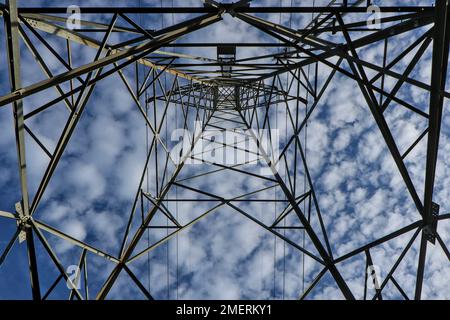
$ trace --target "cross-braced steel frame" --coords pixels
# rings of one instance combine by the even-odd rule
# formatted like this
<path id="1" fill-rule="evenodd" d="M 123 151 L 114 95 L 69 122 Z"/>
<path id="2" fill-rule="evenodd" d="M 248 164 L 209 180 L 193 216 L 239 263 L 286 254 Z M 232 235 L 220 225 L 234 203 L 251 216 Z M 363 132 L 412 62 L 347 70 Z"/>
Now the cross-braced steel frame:
<path id="1" fill-rule="evenodd" d="M 94 298 L 106 299 L 121 273 L 127 273 L 131 286 L 136 286 L 146 298 L 153 299 L 152 293 L 131 265 L 159 246 L 222 207 L 230 208 L 296 249 L 322 268 L 299 295 L 299 299 L 306 299 L 328 272 L 345 299 L 355 299 L 354 295 L 338 266 L 361 253 L 365 256 L 366 267 L 374 264 L 370 251 L 412 231 L 412 236 L 371 298 L 367 294 L 367 280 L 364 285 L 364 298 L 381 299 L 388 284 L 393 284 L 403 298 L 421 299 L 426 265 L 427 247 L 432 244 L 438 245 L 449 262 L 450 253 L 447 245 L 437 231 L 437 223 L 450 218 L 450 214 L 439 214 L 439 207 L 433 200 L 443 105 L 450 95 L 446 90 L 450 29 L 448 0 L 436 0 L 434 6 L 387 6 L 379 8 L 384 14 L 377 30 L 367 28 L 367 11 L 370 1 L 331 1 L 329 6 L 259 7 L 246 0 L 225 4 L 209 0 L 201 7 L 82 7 L 81 29 L 70 29 L 66 26 L 65 7 L 17 7 L 16 0 L 10 0 L 0 6 L 5 25 L 11 92 L 0 97 L 0 107 L 13 109 L 20 187 L 16 207 L 0 215 L 17 223 L 17 230 L 0 254 L 0 266 L 4 262 L 16 241 L 26 241 L 33 300 L 46 299 L 61 280 L 72 281 L 47 238 L 49 234 L 82 249 L 78 265 L 84 273 L 84 292 L 73 287 L 68 298 L 88 299 L 87 258 L 91 255 L 99 256 L 115 265 Z M 417 221 L 336 258 L 327 234 L 326 215 L 319 207 L 320 196 L 310 173 L 303 139 L 308 122 L 336 73 L 349 78 L 358 87 L 387 147 L 417 212 Z M 107 252 L 75 238 L 39 219 L 39 206 L 58 165 L 98 83 L 113 74 L 118 75 L 144 121 L 148 136 L 146 161 L 118 253 Z M 227 13 L 275 40 L 273 43 L 210 43 L 178 41 L 184 36 L 219 22 Z M 426 120 L 427 127 L 405 152 L 401 153 L 385 117 L 393 103 Z M 197 179 L 207 179 L 215 172 L 234 172 L 260 181 L 261 188 L 232 198 L 227 198 L 191 182 Z M 45 111 L 58 106 L 68 109 L 66 121 L 55 149 L 48 148 L 28 124 L 31 118 L 45 116 Z M 35 193 L 31 195 L 28 187 L 25 139 L 28 135 L 48 159 L 48 164 Z M 414 296 L 410 298 L 393 274 L 417 238 L 420 242 Z M 252 160 L 233 165 L 203 159 L 195 150 L 198 143 L 207 140 L 211 150 L 238 149 L 253 156 Z M 418 144 L 426 139 L 426 157 L 424 195 L 420 196 L 404 160 Z M 288 134 L 278 153 L 273 152 L 274 144 L 262 144 L 260 130 L 275 128 L 275 106 L 284 109 Z M 177 109 L 177 125 L 194 133 L 188 146 L 173 156 L 167 137 L 167 123 Z M 42 287 L 36 253 L 35 240 L 41 244 L 60 274 L 48 288 Z M 43 80 L 23 87 L 20 67 L 22 50 L 27 50 L 47 77 Z M 168 13 L 190 17 L 167 28 L 145 29 L 132 15 L 145 17 Z M 173 204 L 209 202 L 215 204 L 188 222 L 181 222 L 174 213 Z M 294 16 L 313 14 L 315 18 L 302 29 L 295 29 L 263 18 L 272 13 L 288 13 Z M 232 144 L 209 140 L 208 133 L 233 130 L 259 147 L 255 151 L 237 141 Z M 279 210 L 271 223 L 258 218 L 248 210 L 248 203 L 280 203 Z M 431 84 L 410 77 L 426 50 L 432 50 Z M 429 103 L 426 108 L 402 99 L 397 93 L 405 86 L 412 86 L 429 95 Z M 71 47 L 75 44 L 90 47 L 97 51 L 92 61 L 75 67 L 72 61 Z M 231 59 L 208 58 L 187 54 L 181 49 L 221 47 L 222 52 L 231 53 Z M 361 50 L 377 43 L 384 43 L 383 66 L 364 60 Z M 389 44 L 395 43 L 397 37 L 413 31 L 416 38 L 401 54 L 392 57 Z M 235 56 L 236 49 L 249 47 L 283 48 L 271 54 L 241 58 Z M 43 46 L 66 71 L 54 75 L 39 50 Z M 198 159 L 207 170 L 194 175 L 182 175 L 187 162 Z M 169 231 L 153 244 L 142 245 L 144 236 L 157 228 Z M 56 89 L 57 96 L 40 105 L 33 104 L 33 95 Z M 49 41 L 50 36 L 65 40 L 68 56 L 63 56 Z M 302 230 L 306 238 L 303 243 L 287 236 L 285 230 Z M 263 175 L 248 164 L 259 160 L 271 174 Z M 128 40 L 114 44 L 110 37 L 116 33 L 129 35 Z M 168 225 L 156 225 L 152 222 L 157 214 L 166 216 Z M 411 56 L 403 73 L 396 72 L 395 65 Z M 324 81 L 319 81 L 319 65 L 331 70 Z M 95 22 L 98 13 L 109 17 L 109 24 Z M 263 192 L 278 189 L 277 198 L 272 200 Z M 173 190 L 185 190 L 191 197 L 176 197 Z M 388 77 L 396 83 L 391 90 L 386 90 L 385 82 Z M 294 216 L 298 224 L 281 223 L 289 216 Z M 24 112 L 24 104 L 33 105 L 31 111 Z M 90 34 L 102 35 L 100 41 Z M 128 73 L 134 67 L 134 79 Z"/>

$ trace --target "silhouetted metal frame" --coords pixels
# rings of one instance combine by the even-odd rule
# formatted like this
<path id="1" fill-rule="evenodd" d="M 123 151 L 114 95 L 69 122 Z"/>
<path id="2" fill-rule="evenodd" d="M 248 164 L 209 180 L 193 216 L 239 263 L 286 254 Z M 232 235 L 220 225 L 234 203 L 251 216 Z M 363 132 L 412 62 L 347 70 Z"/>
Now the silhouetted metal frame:
<path id="1" fill-rule="evenodd" d="M 19 213 L 0 212 L 0 216 L 18 221 L 18 228 L 0 256 L 0 267 L 23 230 L 26 234 L 33 299 L 41 299 L 34 240 L 35 233 L 60 273 L 43 297 L 47 298 L 61 279 L 70 280 L 41 230 L 48 232 L 83 249 L 78 265 L 85 270 L 85 298 L 88 298 L 86 254 L 90 252 L 113 262 L 115 266 L 96 298 L 105 299 L 123 269 L 147 299 L 154 298 L 127 265 L 155 248 L 223 206 L 228 206 L 324 266 L 299 299 L 305 299 L 328 270 L 346 299 L 355 299 L 337 267 L 338 263 L 365 252 L 367 266 L 373 264 L 370 249 L 414 230 L 414 234 L 375 293 L 373 299 L 380 299 L 386 285 L 390 280 L 405 299 L 410 299 L 392 275 L 420 233 L 421 237 L 414 299 L 420 299 L 425 268 L 427 243 L 425 232 L 433 222 L 432 205 L 443 103 L 450 93 L 445 91 L 449 53 L 449 0 L 436 0 L 436 6 L 380 7 L 381 12 L 397 14 L 380 19 L 382 23 L 391 22 L 396 24 L 355 40 L 351 40 L 350 31 L 365 31 L 366 20 L 346 24 L 341 16 L 352 13 L 367 13 L 364 6 L 349 6 L 345 0 L 341 7 L 252 7 L 244 0 L 234 4 L 219 4 L 213 1 L 203 7 L 144 7 L 140 8 L 102 7 L 81 7 L 84 14 L 112 14 L 110 24 L 82 21 L 83 32 L 104 31 L 103 41 L 99 42 L 73 30 L 69 30 L 58 25 L 64 19 L 53 14 L 66 13 L 66 8 L 17 8 L 15 0 L 9 0 L 0 10 L 5 22 L 12 93 L 0 97 L 0 107 L 12 104 L 13 108 L 21 189 Z M 302 145 L 299 136 L 336 72 L 346 76 L 357 83 L 388 147 L 421 218 L 415 222 L 337 258 L 333 257 Z M 116 257 L 76 239 L 32 217 L 97 82 L 115 73 L 118 74 L 151 131 L 153 136 L 120 251 Z M 159 136 L 170 102 L 182 106 L 185 129 L 190 110 L 195 110 L 197 118 L 202 117 L 204 125 L 199 135 L 193 137 L 191 151 L 208 126 L 221 130 L 229 123 L 247 128 L 270 128 L 269 109 L 279 102 L 285 104 L 294 133 L 277 159 L 270 159 L 255 133 L 250 129 L 251 138 L 260 146 L 260 154 L 274 174 L 268 178 L 230 166 L 204 162 L 219 169 L 202 174 L 228 170 L 271 181 L 281 188 L 286 198 L 277 200 L 287 205 L 272 225 L 266 225 L 239 207 L 235 203 L 258 201 L 254 199 L 244 199 L 248 194 L 229 199 L 181 183 L 177 178 L 189 156 L 185 156 L 171 177 L 166 177 L 167 163 L 171 158 L 167 156 L 161 185 L 157 187 L 156 197 L 143 191 L 143 183 L 151 156 L 158 154 L 158 144 L 168 155 L 169 151 Z M 286 52 L 238 59 L 232 62 L 231 78 L 221 78 L 222 62 L 207 58 L 157 51 L 162 47 L 214 47 L 222 43 L 173 43 L 181 36 L 217 22 L 228 12 L 283 43 L 237 43 L 224 45 L 247 47 L 286 47 Z M 400 154 L 383 114 L 392 101 L 428 119 L 429 125 L 404 154 Z M 52 155 L 24 121 L 63 101 L 71 115 Z M 25 131 L 51 160 L 33 201 L 29 204 L 25 160 Z M 98 49 L 94 61 L 73 69 L 70 59 L 67 63 L 36 30 L 51 32 L 67 40 L 68 48 L 72 41 Z M 428 136 L 424 201 L 420 201 L 403 160 L 425 136 Z M 218 204 L 185 225 L 180 225 L 162 201 L 217 201 Z M 320 258 L 276 231 L 279 222 L 293 211 L 319 253 Z M 176 225 L 175 231 L 136 254 L 134 250 L 145 232 L 157 211 L 161 212 Z M 133 14 L 200 14 L 194 18 L 160 30 L 145 30 L 126 15 Z M 283 179 L 274 167 L 281 161 L 287 166 L 286 152 L 293 142 L 295 151 L 294 167 L 300 160 L 306 173 L 310 191 L 295 198 L 296 175 Z M 20 79 L 20 36 L 47 77 L 47 79 L 23 88 Z M 255 16 L 261 13 L 321 13 L 305 29 L 293 30 Z M 427 25 L 433 26 L 387 65 L 387 39 Z M 395 95 L 405 82 L 430 92 L 429 113 L 423 112 Z M 214 104 L 213 88 L 222 85 L 241 87 L 239 109 L 219 110 Z M 22 26 L 26 27 L 68 69 L 63 74 L 53 75 Z M 431 85 L 412 79 L 409 75 L 431 42 L 433 43 Z M 385 41 L 384 64 L 380 67 L 361 59 L 355 50 L 379 41 Z M 58 92 L 58 97 L 24 115 L 22 99 L 52 87 Z M 333 69 L 321 89 L 312 86 L 302 68 L 319 62 Z M 150 68 L 141 87 L 134 90 L 122 70 L 133 62 Z M 148 101 L 156 108 L 156 101 L 164 101 L 163 117 L 159 124 L 150 120 L 139 98 L 149 89 L 155 93 Z M 320 240 L 300 206 L 303 201 L 312 201 L 320 220 L 325 244 Z M 142 224 L 129 241 L 132 222 L 140 202 L 145 198 L 153 204 L 152 210 L 143 214 Z M 301 86 L 315 99 L 303 122 L 298 123 L 298 106 L 308 102 L 299 95 Z M 167 197 L 173 187 L 185 188 L 209 198 L 173 199 Z M 109 36 L 115 32 L 136 33 L 136 38 L 112 46 L 108 44 Z M 279 76 L 288 73 L 298 83 L 297 96 L 289 95 Z M 419 48 L 403 74 L 390 69 L 415 48 Z M 347 41 L 339 45 L 319 38 L 325 32 L 341 33 Z M 167 93 L 159 77 L 163 74 L 173 75 L 171 88 Z M 397 82 L 391 92 L 384 91 L 384 76 L 395 78 Z M 450 262 L 450 252 L 437 232 L 434 237 Z M 84 299 L 78 289 L 71 289 L 69 298 Z M 292 115 L 288 107 L 288 101 L 297 101 L 296 115 Z M 118 16 L 128 22 L 129 27 L 116 27 Z M 65 93 L 59 85 L 70 80 L 71 90 Z M 377 71 L 376 76 L 369 80 L 364 67 Z M 177 63 L 178 58 L 193 59 L 195 63 Z M 260 103 L 265 113 L 261 124 L 258 113 Z M 219 67 L 218 70 L 201 71 L 198 67 Z M 345 58 L 351 71 L 339 66 Z M 273 58 L 276 63 L 260 63 L 264 58 Z M 189 81 L 188 85 L 180 86 L 179 77 Z M 438 221 L 450 218 L 448 214 L 437 216 Z M 381 76 L 383 85 L 379 88 L 374 84 Z M 157 86 L 162 89 L 163 95 L 156 96 Z M 337 64 L 328 60 L 333 57 L 339 57 Z M 234 104 L 232 100 L 225 98 L 227 106 Z M 231 146 L 218 144 L 217 149 Z M 263 188 L 253 193 L 269 189 Z"/>

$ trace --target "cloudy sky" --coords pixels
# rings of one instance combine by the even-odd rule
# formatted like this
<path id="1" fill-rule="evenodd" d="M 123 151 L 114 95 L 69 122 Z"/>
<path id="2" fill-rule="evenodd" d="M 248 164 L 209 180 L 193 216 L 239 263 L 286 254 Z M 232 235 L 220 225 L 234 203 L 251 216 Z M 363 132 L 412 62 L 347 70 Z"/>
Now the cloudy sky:
<path id="1" fill-rule="evenodd" d="M 337 73 L 322 97 L 301 137 L 318 203 L 334 257 L 338 258 L 363 245 L 419 220 L 419 215 L 361 92 L 355 82 L 344 75 Z M 119 252 L 146 160 L 149 142 L 153 137 L 136 105 L 118 74 L 114 74 L 98 83 L 75 131 L 33 217 L 115 257 Z M 321 264 L 263 228 L 234 208 L 223 205 L 153 250 L 130 263 L 129 267 L 156 299 L 296 299 L 321 270 Z M 227 199 L 265 188 L 252 198 L 285 200 L 282 190 L 272 182 L 228 170 L 224 170 L 199 178 L 179 182 Z M 11 105 L 0 108 L 0 149 L 0 211 L 13 212 L 20 195 Z M 223 20 L 182 38 L 182 42 L 277 42 L 251 26 L 226 14 Z M 16 243 L 0 270 L 0 299 L 31 298 L 25 243 Z M 392 101 L 384 115 L 401 153 L 405 152 L 427 127 L 427 119 Z M 423 298 L 432 299 L 450 298 L 450 264 L 439 244 L 428 246 Z M 450 148 L 450 116 L 447 111 L 449 100 L 445 99 L 434 201 L 439 204 L 441 213 L 449 213 L 450 179 L 448 152 Z M 25 121 L 50 152 L 54 150 L 69 114 L 63 102 Z M 371 250 L 373 264 L 380 266 L 382 281 L 414 234 L 413 230 Z M 28 180 L 31 197 L 35 192 L 50 160 L 30 136 L 26 135 Z M 363 298 L 366 257 L 361 253 L 336 265 L 357 299 Z M 413 299 L 420 239 L 419 235 L 393 275 L 409 297 Z M 423 199 L 426 150 L 426 135 L 404 160 L 419 196 Z M 89 252 L 87 258 L 90 296 L 94 298 L 116 263 Z M 166 203 L 167 208 L 183 226 L 218 205 L 217 201 Z M 281 150 L 294 132 L 287 116 L 297 108 L 295 102 L 273 104 L 270 110 L 271 124 L 279 130 Z M 280 202 L 235 202 L 234 205 L 266 224 L 270 224 L 288 203 Z M 65 268 L 78 263 L 82 249 L 43 230 L 45 236 Z M 26 86 L 47 78 L 26 47 L 21 45 L 22 85 Z M 59 275 L 40 242 L 36 242 L 42 294 Z M 179 105 L 170 103 L 160 137 L 171 148 L 176 142 L 170 140 L 172 130 L 183 127 L 183 112 Z M 296 198 L 311 188 L 305 177 L 305 168 L 300 164 L 295 173 L 293 167 L 295 149 L 292 145 L 287 153 L 288 168 L 282 163 L 278 170 L 287 184 L 287 171 L 298 179 Z M 423 112 L 428 112 L 429 92 L 405 83 L 396 95 Z M 388 63 L 431 28 L 426 26 L 390 39 Z M 145 297 L 123 271 L 107 297 L 141 299 Z M 327 272 L 308 298 L 339 300 L 342 296 L 331 275 Z M 129 15 L 144 28 L 157 29 L 191 18 L 185 15 L 163 15 L 141 18 Z M 432 45 L 429 45 L 409 77 L 430 85 Z M 260 16 L 298 30 L 310 20 L 311 16 L 273 14 Z M 25 114 L 59 96 L 53 88 L 24 99 Z M 358 50 L 360 58 L 376 65 L 382 66 L 384 41 Z M 280 235 L 318 256 L 317 251 L 302 230 L 280 230 Z M 67 71 L 27 29 L 28 34 L 53 73 L 57 74 Z M 74 67 L 89 63 L 95 57 L 96 49 L 74 44 L 72 48 Z M 150 229 L 139 242 L 134 255 L 163 238 L 174 229 Z M 0 41 L 0 96 L 10 92 L 6 59 L 5 41 Z M 152 156 L 144 176 L 143 190 L 155 195 L 157 176 L 155 167 L 156 159 Z M 0 249 L 5 246 L 16 230 L 14 220 L 0 218 Z M 186 165 L 177 177 L 178 181 L 218 168 L 205 165 Z M 280 48 L 237 48 L 237 59 L 281 51 Z M 164 50 L 216 59 L 216 49 L 197 49 L 161 48 Z M 168 194 L 167 198 L 206 198 L 183 187 L 174 187 Z M 66 56 L 65 40 L 46 34 L 46 39 L 62 56 Z M 300 0 L 253 1 L 252 5 L 300 5 Z M 445 243 L 450 243 L 450 223 L 444 220 L 439 222 L 438 231 Z M 175 77 L 169 74 L 161 77 L 155 92 L 161 95 L 161 87 L 169 90 Z M 158 184 L 162 183 L 166 154 L 159 143 Z M 401 74 L 418 50 L 414 50 L 391 69 Z M 62 280 L 49 298 L 66 298 L 69 292 Z M 311 205 L 311 223 L 323 243 L 316 207 Z M 320 63 L 317 82 L 320 88 L 332 70 Z M 383 292 L 385 297 L 398 299 L 402 296 L 390 281 Z M 99 1 L 57 1 L 57 6 L 80 5 L 101 5 Z M 135 233 L 141 222 L 141 211 L 138 207 L 131 221 L 131 233 Z M 152 226 L 171 224 L 159 210 L 152 221 Z M 175 6 L 202 6 L 202 1 L 173 0 Z M 18 1 L 21 6 L 54 5 L 49 1 Z M 160 1 L 126 1 L 131 5 L 161 6 Z M 124 74 L 134 86 L 134 65 L 124 68 Z M 282 223 L 289 226 L 300 225 L 298 219 L 291 213 Z M 160 101 L 156 118 L 150 111 L 148 118 L 160 122 L 164 104 Z M 241 167 L 253 173 L 266 165 L 260 163 Z M 385 88 L 390 92 L 396 83 L 396 78 L 386 77 Z M 108 24 L 111 15 L 86 18 Z M 293 76 L 283 74 L 280 78 L 285 90 Z M 125 39 L 115 33 L 109 41 L 114 44 Z M 434 1 L 418 0 L 406 4 L 429 5 Z M 328 41 L 343 42 L 342 36 L 326 36 Z M 313 101 L 304 90 L 299 93 L 311 106 Z M 148 70 L 140 66 L 139 72 L 141 80 Z M 303 104 L 299 110 L 302 120 L 307 109 Z M 195 117 L 190 114 L 189 129 L 193 129 Z M 69 83 L 60 85 L 64 91 L 70 90 Z M 164 0 L 163 6 L 172 6 L 172 0 Z M 168 175 L 175 171 L 169 160 Z M 103 5 L 123 5 L 104 0 Z M 369 78 L 376 76 L 373 71 L 366 69 Z M 117 25 L 126 26 L 126 22 L 120 18 Z M 308 212 L 309 205 L 305 202 L 300 205 Z M 389 6 L 394 1 L 377 1 Z M 342 68 L 350 70 L 349 65 L 343 61 Z M 151 208 L 151 202 L 144 202 L 144 208 Z M 0 34 L 5 35 L 3 24 L 0 24 Z M 365 34 L 355 33 L 351 37 L 358 38 Z M 102 35 L 89 35 L 100 41 Z M 356 18 L 346 15 L 345 22 Z M 316 0 L 316 6 L 328 2 Z M 289 93 L 296 94 L 295 84 Z M 265 119 L 262 111 L 258 118 Z M 180 85 L 188 83 L 181 79 Z"/>

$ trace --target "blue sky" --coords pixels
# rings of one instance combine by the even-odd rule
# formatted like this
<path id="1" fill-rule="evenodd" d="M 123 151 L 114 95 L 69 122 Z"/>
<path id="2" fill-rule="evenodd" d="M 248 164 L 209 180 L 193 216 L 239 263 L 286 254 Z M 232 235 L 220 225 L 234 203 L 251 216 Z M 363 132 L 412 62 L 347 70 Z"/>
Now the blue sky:
<path id="1" fill-rule="evenodd" d="M 307 160 L 334 256 L 338 257 L 362 245 L 418 220 L 419 216 L 361 93 L 353 81 L 342 75 L 336 75 L 316 109 L 308 126 Z M 112 255 L 117 254 L 146 157 L 145 123 L 119 76 L 115 75 L 99 82 L 36 213 L 36 218 Z M 157 299 L 296 299 L 301 292 L 304 277 L 306 286 L 320 270 L 320 265 L 259 227 L 231 208 L 223 207 L 156 249 L 149 255 L 130 264 L 130 268 Z M 0 154 L 0 210 L 11 212 L 20 197 L 11 106 L 0 107 L 0 148 L 5 151 Z M 29 299 L 30 295 L 25 244 L 16 243 L 6 262 L 0 268 L 0 299 Z M 223 21 L 187 36 L 182 40 L 235 42 L 252 40 L 274 41 L 248 25 L 227 15 Z M 440 247 L 429 245 L 423 297 L 431 299 L 450 298 L 450 271 L 448 261 Z M 400 150 L 404 152 L 427 126 L 425 119 L 392 102 L 385 115 Z M 270 185 L 232 172 L 220 172 L 202 180 L 192 180 L 190 186 L 197 186 L 224 197 L 230 197 Z M 448 213 L 449 185 L 450 116 L 447 111 L 449 103 L 445 101 L 436 184 L 435 202 L 440 204 L 442 213 Z M 29 120 L 28 124 L 50 150 L 54 148 L 68 114 L 62 103 Z M 387 273 L 414 232 L 410 232 L 371 251 L 374 263 L 382 267 L 382 275 Z M 363 297 L 365 258 L 362 254 L 337 265 L 357 299 Z M 417 239 L 394 275 L 411 299 L 414 290 L 419 241 Z M 28 177 L 31 194 L 35 192 L 48 160 L 36 144 L 27 136 Z M 418 193 L 422 198 L 426 149 L 425 139 L 408 156 L 405 161 Z M 88 261 L 91 297 L 95 295 L 115 264 L 89 252 Z M 77 264 L 81 250 L 67 242 L 45 233 L 64 266 Z M 177 206 L 168 203 L 169 210 L 176 211 L 181 223 L 188 223 L 215 204 L 185 202 Z M 23 86 L 46 78 L 24 45 L 21 49 Z M 427 91 L 405 84 L 397 95 L 426 113 L 429 97 Z M 58 274 L 42 247 L 37 243 L 41 287 L 44 292 Z M 108 297 L 142 299 L 142 295 L 123 271 Z M 340 299 L 341 295 L 328 272 L 312 293 L 311 298 Z M 255 203 L 250 205 L 242 204 L 242 208 L 268 224 L 281 205 Z M 430 27 L 426 27 L 398 36 L 389 43 L 393 58 Z M 410 76 L 425 83 L 430 83 L 431 45 Z M 270 112 L 280 130 L 282 146 L 292 130 L 286 122 L 286 108 L 281 103 Z M 377 43 L 357 51 L 361 58 L 378 65 L 382 64 L 383 43 Z M 58 95 L 53 90 L 46 91 L 25 99 L 25 112 L 29 111 Z M 170 131 L 181 126 L 180 112 L 174 105 L 169 112 L 163 138 L 169 144 Z M 91 62 L 96 50 L 74 44 L 74 62 L 76 66 Z M 6 244 L 15 230 L 15 221 L 1 218 L 0 223 L 0 249 Z M 143 27 L 159 28 L 187 18 L 168 15 L 162 22 L 160 17 L 140 21 Z M 0 94 L 9 93 L 5 54 L 1 54 Z M 65 71 L 42 46 L 37 46 L 55 74 Z M 142 249 L 164 236 L 166 231 L 152 231 L 137 247 Z M 448 220 L 439 222 L 438 231 L 447 244 L 450 240 L 450 226 Z M 238 49 L 238 58 L 272 51 L 267 49 Z M 192 165 L 184 168 L 179 179 L 201 172 L 206 168 Z M 69 292 L 62 281 L 51 298 L 66 298 Z M 271 21 L 289 23 L 290 15 L 261 15 Z M 215 49 L 201 51 L 190 49 L 183 52 L 215 58 Z M 303 232 L 287 231 L 286 237 L 299 243 L 303 242 Z M 279 188 L 273 188 L 259 195 L 267 198 L 282 197 Z M 187 197 L 198 196 L 178 187 L 170 196 Z M 48 41 L 65 53 L 64 42 L 56 37 L 48 37 Z M 415 51 L 392 69 L 402 73 Z M 318 83 L 322 83 L 331 70 L 320 65 Z M 388 285 L 386 295 L 391 298 L 400 298 L 394 286 Z M 299 28 L 310 18 L 292 19 L 292 26 Z M 395 84 L 394 78 L 386 77 L 386 87 L 389 91 Z M 153 170 L 149 175 L 149 191 L 155 188 Z M 278 4 L 278 1 L 254 1 L 255 5 Z M 58 1 L 57 6 L 74 5 L 75 1 Z M 318 230 L 317 214 L 313 211 L 312 225 Z M 299 167 L 297 174 L 299 181 L 303 181 L 304 169 Z M 165 218 L 156 216 L 154 224 L 166 223 Z M 33 1 L 31 5 L 50 4 L 50 1 Z M 133 66 L 123 71 L 132 79 Z M 161 82 L 169 84 L 173 78 L 168 74 Z M 316 252 L 308 239 L 304 248 Z M 5 53 L 5 41 L 0 41 L 0 52 Z M 288 160 L 293 161 L 293 148 L 289 148 Z M 300 223 L 291 215 L 286 223 Z M 99 2 L 77 1 L 81 6 Z M 417 4 L 429 4 L 433 1 L 413 1 Z M 96 17 L 97 21 L 109 21 L 107 17 Z M 142 1 L 143 4 L 160 5 L 152 1 Z M 201 5 L 201 1 L 188 1 L 194 5 Z M 4 35 L 3 24 L 0 24 L 0 34 Z M 342 67 L 348 71 L 348 65 L 343 61 Z M 331 40 L 338 42 L 344 40 L 339 37 Z M 134 229 L 140 221 L 133 220 Z M 174 0 L 178 5 L 187 3 Z M 375 74 L 367 70 L 369 77 Z"/>

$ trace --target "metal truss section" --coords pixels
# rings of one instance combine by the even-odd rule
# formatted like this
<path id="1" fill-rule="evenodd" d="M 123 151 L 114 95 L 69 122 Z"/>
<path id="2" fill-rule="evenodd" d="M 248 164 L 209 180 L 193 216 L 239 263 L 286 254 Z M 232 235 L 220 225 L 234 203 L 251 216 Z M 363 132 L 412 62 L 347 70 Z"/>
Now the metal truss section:
<path id="1" fill-rule="evenodd" d="M 268 235 L 292 248 L 318 272 L 305 282 L 305 268 L 301 272 L 298 299 L 308 299 L 326 286 L 335 287 L 343 299 L 384 299 L 388 290 L 394 290 L 404 299 L 422 299 L 431 245 L 438 248 L 449 266 L 450 252 L 438 224 L 448 223 L 447 203 L 435 203 L 437 165 L 444 105 L 450 98 L 447 85 L 450 29 L 448 0 L 437 0 L 430 6 L 394 5 L 389 1 L 381 1 L 379 25 L 375 30 L 367 25 L 369 1 L 322 1 L 322 5 L 262 6 L 248 0 L 226 3 L 207 1 L 199 7 L 80 7 L 81 19 L 77 28 L 68 28 L 66 7 L 17 7 L 17 0 L 10 0 L 0 5 L 9 69 L 1 69 L 10 80 L 10 90 L 0 97 L 0 109 L 10 108 L 13 114 L 20 188 L 16 190 L 15 207 L 0 212 L 2 223 L 14 226 L 15 232 L 0 248 L 0 269 L 15 256 L 10 254 L 15 246 L 26 246 L 32 299 L 60 298 L 57 288 L 65 281 L 71 287 L 65 299 L 108 299 L 118 283 L 140 293 L 142 298 L 153 299 L 157 296 L 146 283 L 146 258 L 153 252 L 199 225 L 217 212 L 225 209 L 256 225 Z M 363 106 L 370 116 L 399 177 L 413 217 L 397 229 L 351 250 L 341 250 L 330 230 L 333 217 L 321 209 L 321 191 L 315 179 L 313 157 L 308 158 L 308 134 L 308 125 L 319 112 L 331 83 L 338 77 L 348 79 L 361 95 Z M 65 158 L 70 156 L 68 148 L 93 105 L 94 97 L 106 90 L 101 83 L 112 78 L 119 82 L 145 129 L 145 157 L 140 164 L 140 175 L 129 205 L 120 209 L 126 221 L 120 227 L 119 244 L 112 250 L 103 248 L 89 239 L 79 239 L 45 219 L 45 202 L 56 188 L 51 184 Z M 216 27 L 228 14 L 235 22 L 257 31 L 265 41 L 250 39 L 246 42 L 202 42 L 195 34 Z M 424 131 L 405 149 L 400 147 L 388 118 L 397 109 L 426 121 Z M 232 177 L 239 175 L 259 186 L 228 196 L 207 185 L 217 172 Z M 53 147 L 32 127 L 55 109 L 64 109 L 64 119 Z M 406 290 L 396 271 L 415 243 L 419 246 L 415 268 L 414 297 Z M 400 237 L 403 241 L 402 250 L 395 253 L 393 265 L 381 276 L 377 274 L 375 251 Z M 422 141 L 427 146 L 422 185 L 413 179 L 407 161 Z M 361 276 L 362 296 L 356 294 L 348 278 L 348 263 L 358 256 L 366 273 Z M 30 143 L 39 150 L 47 161 L 39 180 L 30 182 Z M 75 278 L 71 277 L 56 248 L 62 244 L 72 247 L 79 271 Z M 26 55 L 46 77 L 30 82 L 24 75 L 20 65 Z M 414 71 L 428 53 L 431 57 L 430 82 L 415 78 Z M 424 106 L 400 94 L 405 87 L 428 97 L 429 104 Z M 104 266 L 104 277 L 87 276 L 92 263 Z M 381 65 L 368 58 L 375 46 L 382 47 Z M 276 209 L 273 217 L 255 214 L 260 205 Z M 160 26 L 156 17 L 169 14 L 176 17 L 170 25 Z M 408 45 L 399 52 L 395 47 L 400 38 L 409 38 Z M 185 204 L 195 212 L 182 217 L 177 210 Z M 75 50 L 90 50 L 92 55 L 81 58 Z M 280 128 L 279 117 L 284 121 L 281 140 L 274 130 Z M 283 14 L 291 16 L 291 22 L 273 19 Z M 302 19 L 304 25 L 292 27 L 292 19 Z M 241 49 L 251 49 L 252 55 L 240 56 Z M 373 277 L 375 289 L 371 291 L 369 277 Z M 178 129 L 183 131 L 174 138 L 171 134 Z M 184 143 L 177 144 L 181 134 Z M 225 139 L 231 132 L 233 139 Z"/>

